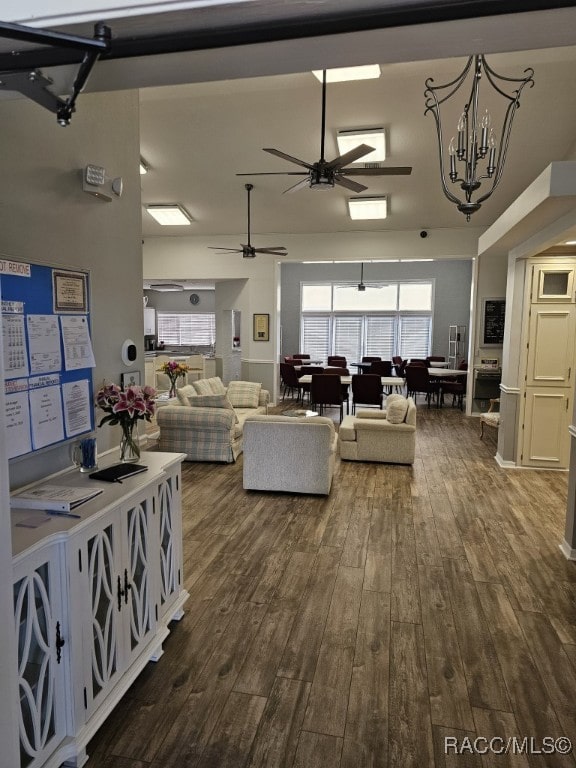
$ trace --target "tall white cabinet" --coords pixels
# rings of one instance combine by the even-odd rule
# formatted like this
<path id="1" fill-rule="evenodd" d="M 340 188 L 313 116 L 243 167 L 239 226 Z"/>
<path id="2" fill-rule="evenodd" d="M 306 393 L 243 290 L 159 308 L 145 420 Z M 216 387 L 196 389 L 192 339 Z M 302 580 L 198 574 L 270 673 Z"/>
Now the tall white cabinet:
<path id="1" fill-rule="evenodd" d="M 182 587 L 182 535 L 180 473 L 181 454 L 145 453 L 141 461 L 149 467 L 147 472 L 124 481 L 121 485 L 101 483 L 104 493 L 78 508 L 81 520 L 55 516 L 33 528 L 21 526 L 42 518 L 45 513 L 20 510 L 12 511 L 14 548 L 14 604 L 18 653 L 20 765 L 14 768 L 57 768 L 64 762 L 81 767 L 87 760 L 86 745 L 148 662 L 160 658 L 171 620 L 181 618 L 188 594 Z M 76 473 L 58 477 L 58 482 L 74 485 L 96 482 Z"/>
<path id="2" fill-rule="evenodd" d="M 576 331 L 575 262 L 543 261 L 532 264 L 529 285 L 529 310 L 526 328 L 524 391 L 524 414 L 520 453 L 522 465 L 564 469 L 568 467 L 570 442 L 568 429 L 572 414 L 573 381 Z"/>

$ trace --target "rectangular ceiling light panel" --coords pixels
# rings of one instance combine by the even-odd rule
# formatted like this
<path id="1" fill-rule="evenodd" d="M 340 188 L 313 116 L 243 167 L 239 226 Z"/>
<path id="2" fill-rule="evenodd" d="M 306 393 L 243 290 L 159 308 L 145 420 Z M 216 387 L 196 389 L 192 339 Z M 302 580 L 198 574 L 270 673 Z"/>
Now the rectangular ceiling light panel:
<path id="1" fill-rule="evenodd" d="M 167 226 L 190 225 L 192 218 L 190 214 L 179 204 L 169 204 L 165 205 L 157 204 L 146 205 L 147 212 L 160 224 Z"/>
<path id="2" fill-rule="evenodd" d="M 356 198 L 348 200 L 349 211 L 351 219 L 356 220 L 385 219 L 387 216 L 387 196 L 366 198 Z"/>
<path id="3" fill-rule="evenodd" d="M 376 64 L 374 65 L 369 65 L 328 69 L 326 72 L 326 83 L 379 78 L 381 73 L 380 66 Z M 314 70 L 313 73 L 321 83 L 323 79 L 323 70 Z"/>
<path id="4" fill-rule="evenodd" d="M 361 157 L 356 163 L 361 164 L 384 161 L 386 158 L 386 150 L 385 133 L 383 128 L 375 128 L 377 129 L 355 130 L 348 130 L 338 131 L 337 135 L 337 139 L 339 154 L 343 155 L 361 144 L 365 144 L 374 148 L 374 151 Z"/>

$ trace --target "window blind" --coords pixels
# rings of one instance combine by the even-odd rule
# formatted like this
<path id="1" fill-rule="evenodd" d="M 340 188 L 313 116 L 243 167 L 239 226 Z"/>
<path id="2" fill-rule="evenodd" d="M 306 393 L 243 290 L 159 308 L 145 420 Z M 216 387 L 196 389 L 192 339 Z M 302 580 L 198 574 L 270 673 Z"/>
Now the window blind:
<path id="1" fill-rule="evenodd" d="M 386 316 L 368 316 L 366 319 L 366 330 L 365 355 L 372 356 L 380 356 L 384 360 L 390 360 L 394 354 L 396 333 L 396 316 L 390 315 Z"/>
<path id="2" fill-rule="evenodd" d="M 399 354 L 404 358 L 425 358 L 430 354 L 431 330 L 431 315 L 400 315 L 399 322 Z"/>
<path id="3" fill-rule="evenodd" d="M 336 315 L 334 318 L 334 341 L 333 348 L 335 354 L 345 356 L 348 362 L 358 361 L 361 357 L 362 343 L 362 330 L 363 320 L 362 316 Z"/>
<path id="4" fill-rule="evenodd" d="M 214 343 L 215 337 L 215 313 L 179 313 L 157 312 L 158 339 L 168 345 L 182 346 L 195 345 L 210 345 Z"/>
<path id="5" fill-rule="evenodd" d="M 330 341 L 331 319 L 330 315 L 302 315 L 302 350 L 311 355 L 311 359 L 320 359 L 325 360 L 330 353 L 331 346 Z"/>

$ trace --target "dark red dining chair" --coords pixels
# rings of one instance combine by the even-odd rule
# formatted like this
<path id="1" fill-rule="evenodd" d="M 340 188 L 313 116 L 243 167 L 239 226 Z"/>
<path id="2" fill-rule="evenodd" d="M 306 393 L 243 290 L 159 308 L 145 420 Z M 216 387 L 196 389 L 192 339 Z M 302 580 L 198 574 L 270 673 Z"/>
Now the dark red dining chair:
<path id="1" fill-rule="evenodd" d="M 467 362 L 465 361 L 459 365 L 459 369 L 463 371 L 463 374 L 442 380 L 441 383 L 441 396 L 443 400 L 445 394 L 447 395 L 452 394 L 452 407 L 457 404 L 461 411 L 463 408 L 463 403 L 467 388 Z M 463 364 L 466 368 L 462 368 Z"/>
<path id="2" fill-rule="evenodd" d="M 443 356 L 428 356 L 426 359 L 427 366 L 430 367 L 434 367 L 434 363 L 437 362 L 445 362 L 445 357 Z"/>
<path id="3" fill-rule="evenodd" d="M 372 356 L 363 356 L 361 362 L 364 363 L 368 363 L 377 362 L 381 361 L 382 357 Z"/>
<path id="4" fill-rule="evenodd" d="M 309 355 L 311 354 L 300 353 L 296 353 L 291 356 L 295 359 L 302 360 L 309 360 L 311 356 Z"/>
<path id="5" fill-rule="evenodd" d="M 357 404 L 368 405 L 375 405 L 382 409 L 383 395 L 383 389 L 379 375 L 369 373 L 367 374 L 358 374 L 352 376 L 352 412 L 355 413 Z"/>
<path id="6" fill-rule="evenodd" d="M 371 363 L 368 373 L 388 377 L 392 376 L 392 365 L 391 361 L 376 361 Z"/>
<path id="7" fill-rule="evenodd" d="M 427 367 L 423 365 L 416 365 L 408 364 L 405 370 L 405 376 L 408 396 L 413 396 L 415 403 L 418 392 L 426 395 L 426 399 L 429 408 L 433 396 L 436 396 L 438 405 L 439 382 L 431 379 Z"/>
<path id="8" fill-rule="evenodd" d="M 342 367 L 326 367 L 324 370 L 324 374 L 334 374 L 340 376 L 349 376 L 349 369 Z M 341 383 L 342 393 L 343 398 L 346 403 L 347 408 L 347 412 L 349 412 L 349 384 Z"/>
<path id="9" fill-rule="evenodd" d="M 299 378 L 304 375 L 308 375 L 321 374 L 324 372 L 324 367 L 320 366 L 314 366 L 308 365 L 298 373 Z M 305 394 L 310 394 L 311 384 L 301 384 L 302 400 Z"/>
<path id="10" fill-rule="evenodd" d="M 293 365 L 285 363 L 280 363 L 280 369 L 281 381 L 283 388 L 282 398 L 283 400 L 288 392 L 293 398 L 293 393 L 297 392 L 297 399 L 300 400 L 302 396 L 302 386 L 299 381 L 297 373 Z"/>
<path id="11" fill-rule="evenodd" d="M 342 356 L 334 355 L 336 356 L 328 356 L 327 361 L 328 366 L 347 367 L 346 357 Z"/>
<path id="12" fill-rule="evenodd" d="M 340 422 L 343 417 L 343 398 L 340 377 L 333 374 L 312 375 L 312 380 L 310 394 L 310 401 L 312 406 L 322 415 L 325 407 L 338 407 L 340 411 Z"/>

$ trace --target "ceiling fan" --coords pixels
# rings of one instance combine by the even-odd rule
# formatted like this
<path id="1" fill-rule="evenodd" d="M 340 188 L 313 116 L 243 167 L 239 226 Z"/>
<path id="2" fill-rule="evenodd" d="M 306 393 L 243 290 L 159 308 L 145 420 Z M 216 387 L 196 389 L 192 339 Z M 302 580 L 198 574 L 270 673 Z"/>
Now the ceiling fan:
<path id="1" fill-rule="evenodd" d="M 375 149 L 364 143 L 331 161 L 327 161 L 324 156 L 325 146 L 326 120 L 326 70 L 323 70 L 322 93 L 321 130 L 320 160 L 314 163 L 310 163 L 273 148 L 264 148 L 265 151 L 307 169 L 306 171 L 268 172 L 248 174 L 248 173 L 235 174 L 239 176 L 251 175 L 302 175 L 306 177 L 284 191 L 295 192 L 307 186 L 313 189 L 331 189 L 336 185 L 344 187 L 354 192 L 362 192 L 368 187 L 347 177 L 352 176 L 369 176 L 410 175 L 412 167 L 400 167 L 354 168 L 346 167 L 348 163 L 352 163 Z"/>
<path id="2" fill-rule="evenodd" d="M 247 192 L 247 244 L 241 244 L 241 248 L 236 249 L 224 247 L 219 247 L 209 246 L 209 248 L 219 250 L 225 253 L 242 253 L 243 258 L 254 258 L 257 254 L 286 255 L 288 250 L 282 246 L 262 248 L 255 248 L 251 243 L 251 218 L 250 195 L 254 185 L 248 183 L 244 185 Z"/>
<path id="3" fill-rule="evenodd" d="M 378 284 L 364 283 L 364 264 L 365 263 L 361 262 L 361 270 L 360 281 L 357 285 L 357 290 L 362 293 L 368 289 L 380 289 L 382 286 Z M 346 283 L 338 284 L 334 287 L 340 288 L 349 289 L 351 284 L 347 281 Z"/>

